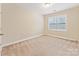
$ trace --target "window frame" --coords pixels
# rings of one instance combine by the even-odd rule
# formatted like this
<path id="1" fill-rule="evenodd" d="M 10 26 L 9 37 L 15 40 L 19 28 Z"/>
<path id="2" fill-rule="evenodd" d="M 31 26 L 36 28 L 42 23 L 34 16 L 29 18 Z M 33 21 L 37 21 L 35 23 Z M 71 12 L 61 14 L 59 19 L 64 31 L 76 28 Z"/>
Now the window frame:
<path id="1" fill-rule="evenodd" d="M 48 30 L 55 31 L 67 31 L 67 16 L 65 15 L 60 15 L 56 16 L 49 16 L 48 19 Z M 65 29 L 56 29 L 58 28 L 54 29 L 50 29 L 49 26 L 49 18 L 51 17 L 56 17 L 54 18 L 58 17 L 56 18 L 61 17 L 65 17 Z"/>

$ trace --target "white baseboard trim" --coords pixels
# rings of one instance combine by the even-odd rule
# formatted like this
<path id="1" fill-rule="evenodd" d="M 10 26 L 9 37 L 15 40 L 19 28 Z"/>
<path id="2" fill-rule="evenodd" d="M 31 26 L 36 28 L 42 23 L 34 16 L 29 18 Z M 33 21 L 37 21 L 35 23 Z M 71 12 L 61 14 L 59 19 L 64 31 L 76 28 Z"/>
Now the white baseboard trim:
<path id="1" fill-rule="evenodd" d="M 46 34 L 46 35 L 59 38 L 72 41 L 76 41 L 77 42 L 79 40 L 75 39 L 75 40 L 71 38 L 64 37 L 51 34 Z"/>
<path id="2" fill-rule="evenodd" d="M 14 44 L 27 40 L 39 37 L 43 35 L 44 34 L 40 34 L 38 35 L 32 36 L 25 39 L 20 40 L 16 41 L 6 44 L 5 44 L 1 46 L 2 48 L 10 45 Z"/>
<path id="3" fill-rule="evenodd" d="M 51 34 L 41 34 L 33 36 L 32 36 L 25 39 L 20 40 L 9 43 L 5 44 L 0 46 L 2 51 L 2 48 L 10 45 L 14 44 L 27 40 L 39 37 L 43 35 L 55 37 L 67 40 L 75 41 L 79 41 L 77 39 L 73 40 L 75 39 L 64 37 Z"/>

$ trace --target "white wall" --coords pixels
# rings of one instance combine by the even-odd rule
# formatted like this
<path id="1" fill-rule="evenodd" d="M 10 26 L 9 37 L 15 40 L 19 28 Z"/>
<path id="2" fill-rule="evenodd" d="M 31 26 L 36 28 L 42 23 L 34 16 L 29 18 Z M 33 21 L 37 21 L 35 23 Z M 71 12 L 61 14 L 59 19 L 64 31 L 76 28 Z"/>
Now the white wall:
<path id="1" fill-rule="evenodd" d="M 45 16 L 44 22 L 45 26 L 44 30 L 45 28 L 45 32 L 43 33 L 48 34 L 49 34 L 53 36 L 62 37 L 66 38 L 64 39 L 68 38 L 72 40 L 76 40 L 74 41 L 78 40 L 79 42 L 79 6 L 78 6 L 65 10 L 59 12 L 53 13 L 46 15 Z M 67 31 L 58 31 L 48 30 L 48 17 L 51 16 L 61 16 L 62 15 L 66 15 L 67 17 Z"/>
<path id="2" fill-rule="evenodd" d="M 0 33 L 1 35 L 1 3 L 0 5 Z M 1 44 L 1 40 L 2 40 L 0 35 L 0 44 Z"/>
<path id="3" fill-rule="evenodd" d="M 25 39 L 25 38 L 40 34 L 42 34 L 43 30 L 43 16 L 38 13 L 34 11 L 32 11 L 22 8 L 17 4 L 2 4 L 2 32 L 5 34 L 2 38 L 2 43 L 5 44 L 13 42 L 19 40 Z"/>
<path id="4" fill-rule="evenodd" d="M 0 5 L 0 34 L 1 32 L 1 3 Z M 1 57 L 1 53 L 2 47 L 1 49 L 2 40 L 0 35 L 0 55 Z"/>

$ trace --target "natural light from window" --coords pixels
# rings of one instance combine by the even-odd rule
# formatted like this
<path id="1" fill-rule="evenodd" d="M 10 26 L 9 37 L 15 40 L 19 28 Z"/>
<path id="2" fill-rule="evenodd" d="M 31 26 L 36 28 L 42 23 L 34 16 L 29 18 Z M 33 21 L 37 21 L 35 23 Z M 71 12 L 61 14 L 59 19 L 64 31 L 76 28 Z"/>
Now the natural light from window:
<path id="1" fill-rule="evenodd" d="M 48 17 L 48 30 L 49 30 L 62 31 L 67 31 L 67 16 L 50 16 L 52 17 Z"/>

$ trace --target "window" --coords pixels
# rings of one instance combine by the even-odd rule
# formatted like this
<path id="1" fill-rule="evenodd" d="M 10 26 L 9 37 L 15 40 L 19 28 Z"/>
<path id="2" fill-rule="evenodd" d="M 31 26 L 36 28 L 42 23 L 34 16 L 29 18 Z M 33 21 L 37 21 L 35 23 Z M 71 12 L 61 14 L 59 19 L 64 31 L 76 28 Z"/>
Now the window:
<path id="1" fill-rule="evenodd" d="M 52 17 L 48 17 L 48 29 L 51 30 L 62 31 L 66 31 L 67 30 L 66 26 L 67 22 L 67 17 L 65 16 L 50 16 Z"/>

